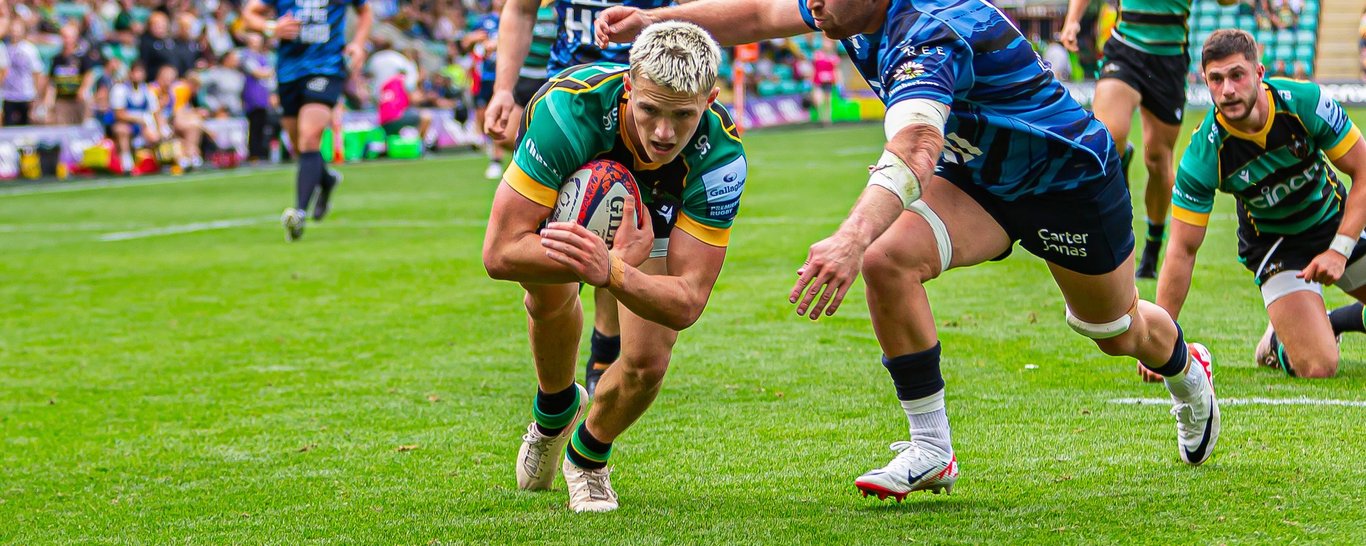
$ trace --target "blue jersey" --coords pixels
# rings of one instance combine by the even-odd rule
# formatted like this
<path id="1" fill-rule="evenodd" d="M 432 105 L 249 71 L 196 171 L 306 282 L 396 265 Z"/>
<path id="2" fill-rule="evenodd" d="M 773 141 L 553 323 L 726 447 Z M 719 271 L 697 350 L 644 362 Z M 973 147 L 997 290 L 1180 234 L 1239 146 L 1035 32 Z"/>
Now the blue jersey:
<path id="1" fill-rule="evenodd" d="M 951 114 L 945 128 L 945 147 L 938 168 L 981 187 L 1005 200 L 1072 189 L 1104 179 L 1105 169 L 1115 158 L 1114 143 L 1106 128 L 1068 94 L 1005 15 L 985 0 L 891 0 L 884 25 L 874 33 L 855 35 L 842 43 L 860 73 L 888 107 L 908 99 L 929 99 L 949 105 Z M 803 0 L 796 2 L 806 23 L 815 30 L 814 21 Z"/>
<path id="2" fill-rule="evenodd" d="M 346 11 L 348 4 L 357 8 L 365 4 L 365 0 L 262 0 L 264 4 L 273 8 L 280 17 L 288 13 L 301 23 L 299 34 L 294 40 L 281 41 L 278 51 L 277 70 L 278 82 L 286 83 L 310 76 L 346 76 L 347 68 L 343 54 L 345 43 L 345 25 Z"/>
<path id="3" fill-rule="evenodd" d="M 493 52 L 485 51 L 480 68 L 480 76 L 482 81 L 489 82 L 494 81 L 496 73 L 496 51 Z M 486 32 L 489 40 L 496 42 L 500 23 L 500 15 L 496 13 L 490 13 L 479 21 L 478 28 Z"/>
<path id="4" fill-rule="evenodd" d="M 599 13 L 611 7 L 621 5 L 645 10 L 672 5 L 673 0 L 556 0 L 555 8 L 560 26 L 558 37 L 552 49 L 547 71 L 553 75 L 571 66 L 596 62 L 629 63 L 630 44 L 611 43 L 604 49 L 597 47 L 594 36 L 594 24 Z"/>

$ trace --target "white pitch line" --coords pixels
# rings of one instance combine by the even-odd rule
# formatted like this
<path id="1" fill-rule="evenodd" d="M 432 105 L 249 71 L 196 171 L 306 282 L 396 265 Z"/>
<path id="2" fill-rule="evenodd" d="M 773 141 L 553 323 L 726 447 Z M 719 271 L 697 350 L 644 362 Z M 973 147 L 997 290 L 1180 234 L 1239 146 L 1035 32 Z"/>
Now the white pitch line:
<path id="1" fill-rule="evenodd" d="M 53 223 L 15 224 L 0 224 L 0 233 L 57 233 L 91 231 L 104 231 L 120 229 L 131 229 L 139 226 L 139 224 L 125 223 L 117 223 L 78 222 L 61 224 Z"/>
<path id="2" fill-rule="evenodd" d="M 1252 398 L 1237 398 L 1219 399 L 1219 404 L 1228 406 L 1251 405 L 1290 406 L 1331 406 L 1354 407 L 1366 407 L 1366 400 L 1353 400 L 1319 399 L 1305 397 L 1287 398 L 1273 398 L 1256 397 Z M 1170 398 L 1120 398 L 1108 400 L 1113 404 L 1136 405 L 1170 405 L 1172 402 Z"/>
<path id="3" fill-rule="evenodd" d="M 106 242 L 120 241 L 196 232 L 231 228 L 252 225 L 266 222 L 277 218 L 273 216 L 268 216 L 220 220 L 158 227 L 139 230 L 107 233 L 99 236 L 98 240 Z"/>

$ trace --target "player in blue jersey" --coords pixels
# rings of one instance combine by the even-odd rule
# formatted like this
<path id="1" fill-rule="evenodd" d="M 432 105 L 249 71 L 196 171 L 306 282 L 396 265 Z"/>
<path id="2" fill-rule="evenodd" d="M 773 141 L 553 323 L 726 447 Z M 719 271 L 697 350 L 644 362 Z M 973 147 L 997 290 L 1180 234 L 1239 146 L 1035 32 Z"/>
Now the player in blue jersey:
<path id="1" fill-rule="evenodd" d="M 518 77 L 533 46 L 540 0 L 512 0 L 502 9 L 498 49 L 504 52 L 498 63 L 498 75 L 483 122 L 485 132 L 496 141 L 514 139 L 517 125 L 511 121 L 520 118 L 522 109 L 541 84 Z M 670 5 L 674 0 L 553 0 L 559 24 L 558 34 L 551 48 L 546 73 L 552 76 L 571 66 L 602 61 L 620 63 L 628 62 L 630 43 L 610 43 L 600 48 L 593 38 L 593 27 L 597 15 L 609 7 L 620 5 L 646 9 Z M 590 354 L 585 366 L 585 387 L 591 397 L 595 392 L 598 381 L 606 370 L 620 355 L 620 331 L 616 301 L 608 291 L 595 289 L 594 324 L 590 342 Z"/>
<path id="2" fill-rule="evenodd" d="M 1174 399 L 1180 456 L 1197 466 L 1210 456 L 1220 428 L 1208 353 L 1200 344 L 1187 344 L 1172 317 L 1160 307 L 1140 300 L 1134 283 L 1132 211 L 1113 142 L 1104 126 L 1070 97 L 1007 18 L 986 0 L 701 0 L 690 5 L 646 11 L 615 7 L 602 13 L 596 29 L 599 42 L 628 40 L 644 25 L 657 20 L 684 19 L 708 28 L 725 45 L 819 31 L 842 42 L 856 66 L 888 107 L 884 129 L 889 140 L 852 212 L 834 235 L 813 245 L 788 300 L 811 319 L 833 314 L 861 270 L 864 275 L 872 321 L 901 405 L 910 423 L 911 440 L 891 444 L 896 456 L 888 466 L 865 473 L 854 482 L 865 493 L 900 498 L 915 490 L 949 491 L 959 475 L 944 407 L 944 381 L 940 371 L 940 346 L 924 284 L 947 270 L 1006 257 L 1015 241 L 1046 262 L 1067 303 L 1066 323 L 1111 355 L 1133 357 L 1164 377 Z"/>
<path id="3" fill-rule="evenodd" d="M 313 206 L 312 220 L 321 220 L 329 210 L 331 193 L 340 181 L 340 174 L 326 168 L 319 152 L 322 132 L 331 122 L 332 108 L 337 104 L 348 74 L 362 65 L 373 19 L 371 10 L 364 0 L 249 0 L 242 13 L 246 28 L 279 40 L 277 65 L 278 91 L 282 109 L 282 124 L 288 134 L 298 162 L 295 206 L 285 209 L 281 219 L 291 242 L 302 236 L 310 201 Z M 357 12 L 357 27 L 350 43 L 345 42 L 346 8 L 349 3 Z M 268 19 L 272 11 L 276 18 Z"/>

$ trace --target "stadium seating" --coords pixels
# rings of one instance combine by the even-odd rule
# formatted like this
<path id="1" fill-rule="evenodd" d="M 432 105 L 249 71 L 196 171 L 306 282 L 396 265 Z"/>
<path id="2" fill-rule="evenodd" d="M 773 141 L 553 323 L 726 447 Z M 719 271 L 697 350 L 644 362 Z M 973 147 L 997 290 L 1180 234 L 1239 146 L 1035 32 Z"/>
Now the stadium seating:
<path id="1" fill-rule="evenodd" d="M 1309 77 L 1315 74 L 1317 45 L 1320 17 L 1320 0 L 1304 0 L 1304 5 L 1294 25 L 1285 29 L 1276 29 L 1264 24 L 1260 25 L 1256 14 L 1250 6 L 1241 3 L 1234 7 L 1225 7 L 1213 2 L 1195 2 L 1192 6 L 1190 32 L 1192 64 L 1191 74 L 1198 74 L 1201 47 L 1210 33 L 1219 28 L 1236 28 L 1250 31 L 1264 47 L 1263 60 L 1271 71 L 1275 65 L 1275 61 L 1283 61 L 1286 73 L 1292 73 L 1297 62 L 1303 64 Z"/>

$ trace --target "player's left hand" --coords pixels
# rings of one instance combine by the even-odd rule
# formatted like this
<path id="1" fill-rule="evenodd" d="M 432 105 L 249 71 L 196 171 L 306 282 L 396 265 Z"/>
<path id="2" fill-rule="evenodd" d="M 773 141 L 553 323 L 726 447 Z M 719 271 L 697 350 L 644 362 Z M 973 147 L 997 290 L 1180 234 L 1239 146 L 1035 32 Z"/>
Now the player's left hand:
<path id="1" fill-rule="evenodd" d="M 607 245 L 601 238 L 579 224 L 571 222 L 551 222 L 541 232 L 541 242 L 546 251 L 547 257 L 567 267 L 585 283 L 595 286 L 604 286 L 608 284 L 611 264 L 611 259 Z"/>
<path id="2" fill-rule="evenodd" d="M 806 315 L 812 320 L 818 320 L 823 310 L 826 317 L 834 314 L 860 272 L 863 254 L 866 249 L 838 233 L 811 246 L 807 260 L 797 272 L 799 278 L 789 296 L 789 302 L 797 305 L 797 314 Z"/>
<path id="3" fill-rule="evenodd" d="M 1347 257 L 1334 250 L 1327 250 L 1315 257 L 1310 264 L 1297 274 L 1297 278 L 1312 282 L 1316 282 L 1326 285 L 1331 285 L 1337 282 L 1344 273 Z"/>

